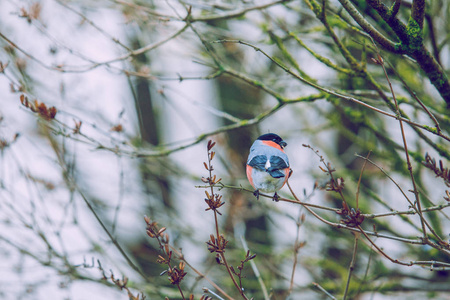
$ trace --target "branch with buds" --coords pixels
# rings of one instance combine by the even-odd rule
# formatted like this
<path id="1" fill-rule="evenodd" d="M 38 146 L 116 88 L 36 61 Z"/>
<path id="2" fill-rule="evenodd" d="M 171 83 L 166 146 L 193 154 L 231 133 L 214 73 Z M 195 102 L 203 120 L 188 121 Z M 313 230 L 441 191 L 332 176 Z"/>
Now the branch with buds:
<path id="1" fill-rule="evenodd" d="M 157 262 L 160 264 L 165 264 L 168 268 L 159 275 L 161 276 L 167 273 L 170 283 L 177 286 L 180 293 L 183 299 L 186 299 L 180 286 L 180 284 L 186 275 L 185 269 L 186 263 L 181 260 L 178 266 L 173 266 L 172 257 L 173 259 L 173 252 L 170 248 L 169 243 L 169 235 L 165 233 L 166 227 L 159 228 L 157 222 L 151 221 L 149 217 L 145 216 L 144 215 L 144 219 L 147 225 L 146 232 L 149 237 L 157 240 L 162 254 L 158 256 Z"/>
<path id="2" fill-rule="evenodd" d="M 54 106 L 50 107 L 48 107 L 43 103 L 36 100 L 35 99 L 33 103 L 28 100 L 28 99 L 29 98 L 22 94 L 20 97 L 21 104 L 27 108 L 29 108 L 32 112 L 36 113 L 40 116 L 46 120 L 50 120 L 55 118 L 57 111 L 57 110 Z"/>
<path id="3" fill-rule="evenodd" d="M 212 161 L 215 156 L 215 152 L 212 150 L 216 143 L 211 140 L 208 140 L 207 147 L 208 163 L 204 162 L 205 169 L 209 172 L 209 176 L 205 178 L 203 176 L 202 181 L 208 185 L 206 187 L 210 189 L 210 192 L 204 191 L 207 197 L 204 201 L 208 204 L 208 208 L 204 209 L 207 211 L 211 209 L 214 213 L 216 235 L 212 234 L 210 236 L 210 240 L 206 242 L 208 249 L 211 253 L 216 253 L 216 260 L 219 265 L 224 265 L 235 287 L 236 287 L 243 299 L 248 299 L 243 291 L 241 280 L 241 270 L 238 274 L 234 271 L 233 267 L 228 264 L 225 254 L 225 251 L 228 241 L 223 235 L 219 233 L 218 215 L 222 214 L 217 210 L 226 203 L 222 201 L 222 195 L 215 193 L 214 189 L 215 185 L 221 181 L 221 178 L 218 178 L 212 173 L 214 169 Z M 237 276 L 239 280 L 239 285 L 237 282 L 235 276 Z M 246 257 L 247 261 L 251 260 Z"/>

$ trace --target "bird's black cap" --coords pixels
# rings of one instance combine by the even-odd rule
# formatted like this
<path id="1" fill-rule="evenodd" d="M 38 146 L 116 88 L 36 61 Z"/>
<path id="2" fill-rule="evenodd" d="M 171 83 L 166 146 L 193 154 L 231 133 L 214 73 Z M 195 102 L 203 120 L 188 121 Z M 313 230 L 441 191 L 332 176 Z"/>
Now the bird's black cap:
<path id="1" fill-rule="evenodd" d="M 282 147 L 280 148 L 283 148 L 287 146 L 287 143 L 283 141 L 283 139 L 279 136 L 277 134 L 271 133 L 266 133 L 268 134 L 264 134 L 259 137 L 258 140 L 268 141 L 272 141 L 276 143 Z"/>

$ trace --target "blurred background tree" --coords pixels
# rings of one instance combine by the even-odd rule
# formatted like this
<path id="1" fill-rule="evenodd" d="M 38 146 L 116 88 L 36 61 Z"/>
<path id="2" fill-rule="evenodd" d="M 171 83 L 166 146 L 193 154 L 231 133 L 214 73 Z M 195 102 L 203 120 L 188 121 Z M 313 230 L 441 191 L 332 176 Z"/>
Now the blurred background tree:
<path id="1" fill-rule="evenodd" d="M 446 1 L 351 0 L 205 1 L 194 0 L 140 1 L 105 0 L 93 2 L 56 0 L 24 1 L 0 2 L 0 88 L 3 96 L 0 111 L 0 201 L 2 272 L 6 279 L 0 295 L 6 299 L 60 299 L 144 299 L 184 299 L 210 296 L 214 299 L 403 299 L 409 297 L 424 299 L 448 299 L 450 267 L 449 230 L 450 226 L 449 117 L 450 98 L 449 65 L 450 4 Z M 295 195 L 285 186 L 279 204 L 265 197 L 256 202 L 245 176 L 245 164 L 252 141 L 265 132 L 276 132 L 288 142 L 287 151 L 294 171 L 289 181 Z M 206 141 L 217 142 L 207 156 Z M 211 174 L 203 167 L 203 161 L 214 166 Z M 214 192 L 223 197 L 214 205 Z"/>

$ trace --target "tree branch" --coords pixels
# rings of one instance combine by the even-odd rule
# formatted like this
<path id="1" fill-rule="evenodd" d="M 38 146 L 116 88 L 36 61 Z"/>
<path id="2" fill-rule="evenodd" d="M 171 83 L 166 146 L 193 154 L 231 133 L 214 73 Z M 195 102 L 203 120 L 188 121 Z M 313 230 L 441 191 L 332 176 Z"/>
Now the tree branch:
<path id="1" fill-rule="evenodd" d="M 346 10 L 359 25 L 377 42 L 385 49 L 391 52 L 396 53 L 404 53 L 397 43 L 395 43 L 388 39 L 383 35 L 364 18 L 355 7 L 349 0 L 338 0 Z"/>
<path id="2" fill-rule="evenodd" d="M 423 24 L 425 13 L 425 0 L 413 0 L 411 11 L 411 16 L 417 23 L 422 30 L 423 28 Z"/>
<path id="3" fill-rule="evenodd" d="M 424 7 L 421 3 L 423 0 L 414 1 L 413 4 L 411 17 L 407 26 L 401 22 L 398 18 L 392 16 L 390 9 L 379 0 L 367 0 L 367 3 L 378 12 L 381 17 L 385 20 L 398 36 L 401 41 L 401 45 L 399 45 L 406 53 L 416 60 L 421 69 L 425 72 L 427 76 L 438 91 L 446 103 L 447 109 L 450 109 L 450 82 L 445 72 L 431 54 L 425 47 L 423 43 L 423 29 Z"/>
<path id="4" fill-rule="evenodd" d="M 401 5 L 402 0 L 395 0 L 395 1 L 391 9 L 391 17 L 395 17 L 398 13 Z"/>

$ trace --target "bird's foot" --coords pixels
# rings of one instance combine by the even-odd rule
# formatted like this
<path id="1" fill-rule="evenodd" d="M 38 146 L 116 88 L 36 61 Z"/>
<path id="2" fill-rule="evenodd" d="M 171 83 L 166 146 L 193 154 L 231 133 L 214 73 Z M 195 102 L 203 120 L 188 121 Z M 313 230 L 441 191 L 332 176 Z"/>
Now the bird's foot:
<path id="1" fill-rule="evenodd" d="M 273 201 L 278 202 L 280 201 L 280 196 L 275 192 L 274 196 L 273 197 Z"/>
<path id="2" fill-rule="evenodd" d="M 258 189 L 254 191 L 253 194 L 257 199 L 258 200 L 259 200 L 260 194 L 259 190 Z"/>

